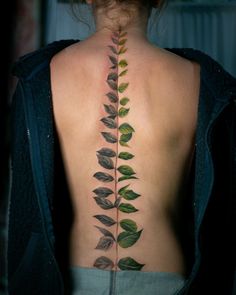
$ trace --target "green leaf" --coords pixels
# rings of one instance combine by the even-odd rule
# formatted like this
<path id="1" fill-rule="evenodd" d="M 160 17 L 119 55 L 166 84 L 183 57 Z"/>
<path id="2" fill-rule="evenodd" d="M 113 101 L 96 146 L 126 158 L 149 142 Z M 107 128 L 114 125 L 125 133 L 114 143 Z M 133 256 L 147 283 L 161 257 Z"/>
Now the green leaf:
<path id="1" fill-rule="evenodd" d="M 132 190 L 128 190 L 126 191 L 125 192 L 122 196 L 127 200 L 133 200 L 139 197 L 141 195 L 136 193 Z"/>
<path id="2" fill-rule="evenodd" d="M 128 66 L 128 62 L 124 59 L 123 59 L 119 62 L 119 66 L 122 68 L 127 67 Z"/>
<path id="3" fill-rule="evenodd" d="M 120 141 L 124 142 L 128 142 L 132 137 L 132 133 L 128 133 L 130 134 L 122 134 L 120 137 Z"/>
<path id="4" fill-rule="evenodd" d="M 120 47 L 121 46 L 125 44 L 127 40 L 128 39 L 121 39 L 119 42 Z"/>
<path id="5" fill-rule="evenodd" d="M 125 186 L 120 189 L 119 188 L 118 194 L 122 196 L 123 197 L 125 198 L 123 199 L 130 200 L 134 200 L 138 198 L 138 197 L 142 195 L 136 193 L 132 190 L 125 189 L 129 186 L 129 184 Z"/>
<path id="6" fill-rule="evenodd" d="M 128 108 L 121 107 L 119 110 L 119 117 L 125 117 L 128 113 L 130 109 L 131 108 L 126 109 Z"/>
<path id="7" fill-rule="evenodd" d="M 134 156 L 134 155 L 128 152 L 120 152 L 118 156 L 118 158 L 120 158 L 126 160 L 132 159 Z"/>
<path id="8" fill-rule="evenodd" d="M 120 211 L 127 213 L 132 213 L 137 211 L 139 210 L 135 208 L 132 204 L 126 203 L 121 203 L 118 208 Z"/>
<path id="9" fill-rule="evenodd" d="M 135 131 L 131 125 L 127 123 L 124 123 L 119 126 L 119 131 L 123 134 L 128 134 Z"/>
<path id="10" fill-rule="evenodd" d="M 132 168 L 130 166 L 126 165 L 122 165 L 117 168 L 117 169 L 121 174 L 128 175 L 136 174 Z"/>
<path id="11" fill-rule="evenodd" d="M 137 225 L 133 220 L 129 219 L 124 219 L 120 221 L 120 226 L 126 231 L 132 232 L 136 232 L 137 230 Z"/>
<path id="12" fill-rule="evenodd" d="M 120 100 L 120 104 L 124 106 L 129 102 L 129 98 L 125 97 Z"/>
<path id="13" fill-rule="evenodd" d="M 118 178 L 118 182 L 123 180 L 132 179 L 138 179 L 138 178 L 134 176 L 129 176 L 125 175 L 123 176 Z"/>
<path id="14" fill-rule="evenodd" d="M 124 192 L 125 194 L 126 188 L 131 184 L 127 184 L 129 185 L 126 185 L 118 190 L 118 194 L 122 196 L 123 196 Z"/>
<path id="15" fill-rule="evenodd" d="M 129 146 L 126 142 L 119 140 L 120 145 L 122 146 L 129 147 Z"/>
<path id="16" fill-rule="evenodd" d="M 121 93 L 123 93 L 127 88 L 129 84 L 130 83 L 121 83 L 118 88 L 118 91 Z"/>
<path id="17" fill-rule="evenodd" d="M 120 259 L 118 263 L 118 267 L 122 270 L 141 270 L 142 268 L 145 264 L 141 264 L 136 261 L 130 257 L 126 257 L 121 259 Z"/>
<path id="18" fill-rule="evenodd" d="M 125 46 L 122 46 L 119 51 L 118 54 L 118 55 L 123 54 L 127 51 L 127 47 L 126 49 Z"/>
<path id="19" fill-rule="evenodd" d="M 126 74 L 128 71 L 128 69 L 127 69 L 123 71 L 119 74 L 119 77 L 121 77 L 125 75 L 126 75 Z"/>
<path id="20" fill-rule="evenodd" d="M 123 32 L 118 36 L 121 38 L 125 37 L 127 34 L 127 32 Z"/>
<path id="21" fill-rule="evenodd" d="M 118 244 L 123 248 L 127 248 L 130 247 L 137 242 L 138 238 L 139 239 L 143 229 L 137 232 L 133 232 L 127 231 L 122 232 L 118 235 L 117 240 Z"/>

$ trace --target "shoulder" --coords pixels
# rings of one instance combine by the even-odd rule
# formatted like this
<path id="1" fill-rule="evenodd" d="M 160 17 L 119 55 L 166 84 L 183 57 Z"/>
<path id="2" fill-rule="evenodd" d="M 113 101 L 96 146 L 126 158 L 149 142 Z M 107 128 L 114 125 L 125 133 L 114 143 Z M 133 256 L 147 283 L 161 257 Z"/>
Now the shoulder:
<path id="1" fill-rule="evenodd" d="M 65 48 L 75 43 L 81 41 L 79 40 L 75 40 L 71 39 L 69 40 L 62 40 L 53 42 L 42 47 L 36 50 L 19 57 L 15 62 L 13 62 L 11 69 L 11 73 L 15 76 L 19 78 L 26 79 L 30 78 L 32 76 L 45 65 L 49 65 L 50 61 L 55 54 L 56 54 Z"/>
<path id="2" fill-rule="evenodd" d="M 214 96 L 220 99 L 224 97 L 236 97 L 236 78 L 229 73 L 218 61 L 211 56 L 205 52 L 197 49 L 189 48 L 165 48 L 165 49 L 186 59 L 197 62 L 201 67 L 201 76 L 206 86 L 210 89 Z"/>

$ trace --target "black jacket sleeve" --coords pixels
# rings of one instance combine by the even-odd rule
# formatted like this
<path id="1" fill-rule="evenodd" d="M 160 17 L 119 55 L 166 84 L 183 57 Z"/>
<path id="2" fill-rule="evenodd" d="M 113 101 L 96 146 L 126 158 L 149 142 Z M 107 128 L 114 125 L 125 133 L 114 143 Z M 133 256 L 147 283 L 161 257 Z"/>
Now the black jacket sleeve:
<path id="1" fill-rule="evenodd" d="M 22 95 L 22 82 L 19 80 L 13 97 L 10 112 L 10 147 L 11 169 L 11 183 L 9 197 L 8 226 L 7 265 L 8 286 L 9 294 L 16 294 L 14 290 L 18 289 L 17 294 L 21 294 L 24 290 L 27 283 L 27 278 L 26 267 L 30 260 L 30 255 L 32 256 L 37 253 L 31 253 L 33 248 L 33 244 L 35 244 L 41 232 L 41 221 L 39 215 L 39 209 L 37 205 L 31 169 L 31 165 L 26 123 L 25 119 Z"/>

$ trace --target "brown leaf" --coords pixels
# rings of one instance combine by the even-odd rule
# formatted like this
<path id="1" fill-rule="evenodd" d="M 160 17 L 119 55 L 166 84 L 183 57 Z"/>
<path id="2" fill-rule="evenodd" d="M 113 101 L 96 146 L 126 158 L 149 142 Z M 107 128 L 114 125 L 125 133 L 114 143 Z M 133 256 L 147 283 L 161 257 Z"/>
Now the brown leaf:
<path id="1" fill-rule="evenodd" d="M 99 231 L 103 234 L 104 234 L 104 236 L 110 237 L 115 241 L 116 240 L 114 236 L 111 232 L 106 229 L 95 225 L 96 228 L 100 230 Z"/>
<path id="2" fill-rule="evenodd" d="M 104 237 L 101 237 L 96 247 L 94 248 L 97 249 L 106 251 L 108 250 L 113 246 L 114 242 L 114 240 L 110 237 L 102 236 Z"/>
<path id="3" fill-rule="evenodd" d="M 116 108 L 112 105 L 108 105 L 104 104 L 105 111 L 109 114 L 113 116 L 117 116 L 117 112 Z"/>
<path id="4" fill-rule="evenodd" d="M 106 95 L 112 103 L 114 103 L 118 102 L 118 97 L 114 92 L 110 92 L 106 94 Z"/>
<path id="5" fill-rule="evenodd" d="M 118 77 L 118 74 L 114 72 L 112 72 L 108 74 L 107 80 L 110 80 L 117 81 Z"/>
<path id="6" fill-rule="evenodd" d="M 102 148 L 99 150 L 95 152 L 97 152 L 102 155 L 105 156 L 110 157 L 114 157 L 116 156 L 116 152 L 109 148 Z"/>
<path id="7" fill-rule="evenodd" d="M 116 82 L 112 80 L 107 80 L 107 82 L 111 89 L 116 91 L 118 88 L 117 82 Z"/>
<path id="8" fill-rule="evenodd" d="M 108 158 L 110 157 L 103 156 L 99 154 L 97 154 L 97 157 L 100 165 L 105 168 L 108 169 L 114 169 L 114 164 L 112 160 L 113 159 Z"/>
<path id="9" fill-rule="evenodd" d="M 117 141 L 117 137 L 113 134 L 109 132 L 101 132 L 101 133 L 107 142 L 112 143 L 116 143 Z"/>
<path id="10" fill-rule="evenodd" d="M 97 172 L 92 176 L 99 180 L 103 182 L 110 182 L 114 180 L 113 176 L 110 175 L 110 174 L 102 172 Z"/>
<path id="11" fill-rule="evenodd" d="M 109 200 L 104 198 L 94 197 L 94 198 L 96 202 L 102 209 L 106 210 L 114 208 L 114 207 L 113 203 Z"/>
<path id="12" fill-rule="evenodd" d="M 102 121 L 108 128 L 115 129 L 117 128 L 117 124 L 115 120 L 111 118 L 105 117 L 99 120 Z"/>
<path id="13" fill-rule="evenodd" d="M 118 54 L 118 53 L 115 47 L 113 46 L 108 46 L 114 54 Z"/>
<path id="14" fill-rule="evenodd" d="M 104 256 L 100 256 L 102 257 L 97 258 L 95 262 L 94 263 L 94 267 L 98 268 L 99 269 L 107 269 L 111 270 L 114 266 L 114 264 L 112 260 Z"/>

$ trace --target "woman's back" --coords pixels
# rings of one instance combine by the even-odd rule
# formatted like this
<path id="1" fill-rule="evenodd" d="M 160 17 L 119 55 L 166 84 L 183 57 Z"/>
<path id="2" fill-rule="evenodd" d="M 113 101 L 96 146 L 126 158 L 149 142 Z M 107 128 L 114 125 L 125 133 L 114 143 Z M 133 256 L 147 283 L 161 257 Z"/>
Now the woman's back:
<path id="1" fill-rule="evenodd" d="M 97 33 L 86 40 L 66 48 L 54 57 L 51 63 L 51 77 L 54 115 L 63 155 L 74 213 L 74 221 L 70 238 L 70 249 L 71 265 L 119 270 L 128 268 L 131 264 L 127 257 L 134 259 L 136 269 L 144 271 L 164 271 L 185 274 L 185 259 L 177 228 L 185 221 L 181 219 L 181 207 L 186 198 L 185 189 L 194 149 L 200 82 L 200 66 L 165 50 L 156 47 L 134 35 L 127 34 L 119 38 L 107 31 L 102 33 Z M 118 45 L 116 39 L 124 44 Z"/>

